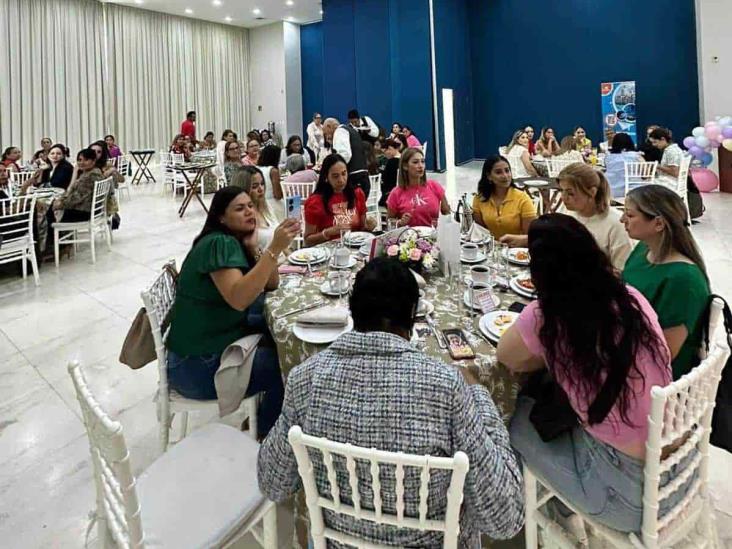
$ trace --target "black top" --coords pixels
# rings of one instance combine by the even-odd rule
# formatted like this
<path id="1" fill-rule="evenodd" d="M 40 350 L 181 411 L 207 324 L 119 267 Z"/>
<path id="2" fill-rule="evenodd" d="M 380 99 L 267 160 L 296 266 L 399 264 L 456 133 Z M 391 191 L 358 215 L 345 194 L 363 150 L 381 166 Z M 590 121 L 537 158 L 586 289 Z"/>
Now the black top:
<path id="1" fill-rule="evenodd" d="M 395 158 L 388 159 L 383 170 L 381 188 L 382 196 L 380 201 L 380 205 L 385 205 L 389 194 L 394 188 L 396 186 L 400 162 L 400 157 L 393 157 Z"/>
<path id="2" fill-rule="evenodd" d="M 643 153 L 644 159 L 645 161 L 650 162 L 656 161 L 660 162 L 663 156 L 663 152 L 651 144 L 647 139 L 644 143 L 639 146 L 638 150 Z"/>
<path id="3" fill-rule="evenodd" d="M 58 188 L 67 189 L 71 181 L 73 174 L 73 166 L 66 160 L 64 160 L 58 164 L 54 171 L 50 167 L 42 172 L 41 184 L 50 184 L 50 186 Z"/>

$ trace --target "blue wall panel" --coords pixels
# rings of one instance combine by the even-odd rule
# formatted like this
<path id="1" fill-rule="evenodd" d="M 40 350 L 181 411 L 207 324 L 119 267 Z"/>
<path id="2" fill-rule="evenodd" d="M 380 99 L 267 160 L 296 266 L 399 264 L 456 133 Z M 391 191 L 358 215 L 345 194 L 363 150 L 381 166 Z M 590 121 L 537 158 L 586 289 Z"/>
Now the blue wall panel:
<path id="1" fill-rule="evenodd" d="M 664 0 L 565 0 L 561 2 L 496 0 L 468 0 L 471 14 L 470 29 L 473 71 L 475 146 L 477 157 L 493 154 L 499 145 L 506 144 L 515 129 L 526 124 L 553 126 L 560 137 L 571 132 L 574 125 L 584 125 L 594 143 L 601 140 L 600 82 L 634 79 L 637 83 L 637 112 L 640 127 L 655 123 L 670 127 L 679 138 L 699 122 L 694 0 L 677 0 L 671 4 Z"/>
<path id="2" fill-rule="evenodd" d="M 305 129 L 312 119 L 312 115 L 316 112 L 322 112 L 324 107 L 323 82 L 323 39 L 321 22 L 303 26 L 300 30 L 301 48 L 301 70 L 303 117 L 304 128 L 301 135 L 306 135 Z"/>
<path id="3" fill-rule="evenodd" d="M 470 37 L 468 32 L 470 15 L 467 0 L 434 0 L 435 42 L 436 67 L 437 71 L 438 105 L 440 116 L 440 136 L 444 131 L 444 123 L 442 107 L 442 88 L 453 88 L 456 155 L 456 163 L 463 163 L 475 157 L 474 142 L 473 70 L 470 53 Z M 444 143 L 441 143 L 441 156 L 444 165 Z"/>
<path id="4" fill-rule="evenodd" d="M 324 116 L 335 116 L 341 120 L 345 120 L 346 112 L 357 104 L 356 86 L 354 9 L 352 0 L 323 0 L 324 18 L 322 24 L 323 37 L 324 97 Z"/>

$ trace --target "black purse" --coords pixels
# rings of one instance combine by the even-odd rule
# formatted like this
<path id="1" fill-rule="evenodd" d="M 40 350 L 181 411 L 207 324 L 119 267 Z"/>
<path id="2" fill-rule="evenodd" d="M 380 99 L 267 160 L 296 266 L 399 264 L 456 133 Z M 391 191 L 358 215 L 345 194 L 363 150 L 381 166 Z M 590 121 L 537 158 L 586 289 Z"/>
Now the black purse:
<path id="1" fill-rule="evenodd" d="M 567 394 L 558 384 L 547 370 L 533 373 L 520 393 L 534 399 L 534 404 L 529 415 L 529 419 L 539 435 L 543 442 L 548 442 L 557 438 L 566 433 L 570 433 L 574 428 L 580 425 L 579 420 L 569 401 Z"/>
<path id="2" fill-rule="evenodd" d="M 715 446 L 723 448 L 732 454 L 732 355 L 723 368 L 720 382 L 718 387 L 711 425 L 710 443 Z M 708 353 L 710 345 L 708 328 L 712 299 L 719 297 L 723 302 L 723 322 L 727 337 L 727 342 L 732 348 L 732 312 L 726 301 L 720 296 L 712 294 L 709 299 L 709 304 L 701 320 L 703 328 L 703 336 L 705 347 Z"/>

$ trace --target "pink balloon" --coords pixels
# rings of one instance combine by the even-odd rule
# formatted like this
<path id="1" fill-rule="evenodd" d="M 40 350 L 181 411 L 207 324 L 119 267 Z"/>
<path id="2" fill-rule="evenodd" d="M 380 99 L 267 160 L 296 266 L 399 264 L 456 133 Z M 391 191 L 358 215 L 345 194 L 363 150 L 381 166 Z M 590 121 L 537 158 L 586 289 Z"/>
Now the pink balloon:
<path id="1" fill-rule="evenodd" d="M 707 128 L 711 127 L 712 126 L 718 125 L 717 121 L 710 121 L 706 122 L 704 127 Z"/>
<path id="2" fill-rule="evenodd" d="M 728 126 L 730 127 L 725 127 L 722 131 L 722 136 L 725 138 L 732 138 L 732 126 Z"/>
<path id="3" fill-rule="evenodd" d="M 705 136 L 710 139 L 715 139 L 720 135 L 722 131 L 720 127 L 716 124 L 713 125 L 709 126 L 706 127 Z"/>
<path id="4" fill-rule="evenodd" d="M 710 192 L 718 187 L 719 181 L 715 173 L 710 170 L 702 168 L 695 168 L 691 170 L 692 178 L 698 189 L 702 192 Z"/>

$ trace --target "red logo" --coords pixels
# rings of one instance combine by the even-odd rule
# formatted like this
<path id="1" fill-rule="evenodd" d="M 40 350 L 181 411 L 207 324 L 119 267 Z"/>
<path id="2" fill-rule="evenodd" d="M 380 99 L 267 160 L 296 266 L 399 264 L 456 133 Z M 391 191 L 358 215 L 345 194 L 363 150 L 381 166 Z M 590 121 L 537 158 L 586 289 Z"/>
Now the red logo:
<path id="1" fill-rule="evenodd" d="M 602 83 L 601 86 L 601 94 L 604 95 L 608 95 L 612 92 L 613 88 L 613 84 L 611 83 Z"/>

